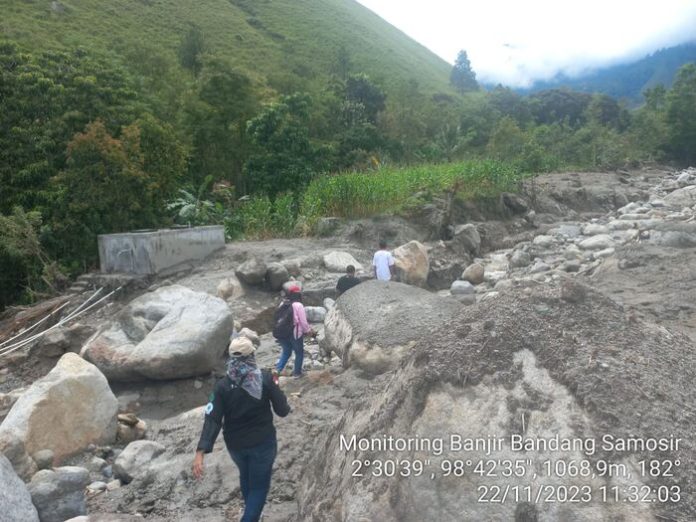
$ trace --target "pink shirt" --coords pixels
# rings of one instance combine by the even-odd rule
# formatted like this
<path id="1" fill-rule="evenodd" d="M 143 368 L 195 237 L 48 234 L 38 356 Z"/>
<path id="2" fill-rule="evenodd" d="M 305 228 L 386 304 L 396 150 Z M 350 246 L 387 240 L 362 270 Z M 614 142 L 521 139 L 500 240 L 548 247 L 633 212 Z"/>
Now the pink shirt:
<path id="1" fill-rule="evenodd" d="M 304 307 L 301 302 L 292 302 L 293 311 L 294 333 L 295 339 L 299 339 L 303 335 L 311 331 L 311 328 L 308 323 Z"/>

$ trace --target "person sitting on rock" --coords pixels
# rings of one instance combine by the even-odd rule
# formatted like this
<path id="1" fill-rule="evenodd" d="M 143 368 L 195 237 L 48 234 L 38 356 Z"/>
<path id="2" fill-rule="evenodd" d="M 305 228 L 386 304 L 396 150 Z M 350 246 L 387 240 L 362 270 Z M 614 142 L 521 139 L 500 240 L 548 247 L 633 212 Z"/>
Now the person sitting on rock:
<path id="1" fill-rule="evenodd" d="M 382 240 L 379 243 L 380 249 L 374 254 L 372 263 L 376 279 L 383 281 L 390 281 L 395 274 L 396 269 L 395 266 L 395 260 L 391 252 L 387 250 L 387 245 L 386 241 Z"/>
<path id="2" fill-rule="evenodd" d="M 193 474 L 196 479 L 201 479 L 204 471 L 204 455 L 211 452 L 222 427 L 225 444 L 232 459 L 238 467 L 240 476 L 240 487 L 245 505 L 241 522 L 254 522 L 260 519 L 270 487 L 272 470 L 277 451 L 277 441 L 271 408 L 280 417 L 286 417 L 290 411 L 286 396 L 278 386 L 270 372 L 258 368 L 255 358 L 255 347 L 247 337 L 236 337 L 229 345 L 230 358 L 227 364 L 227 375 L 216 383 L 205 410 L 205 421 L 193 463 Z"/>
<path id="3" fill-rule="evenodd" d="M 307 321 L 306 312 L 302 302 L 301 290 L 299 286 L 291 286 L 288 290 L 287 295 L 287 299 L 282 302 L 276 314 L 276 322 L 284 320 L 283 314 L 287 314 L 292 316 L 292 328 L 287 331 L 279 332 L 274 329 L 274 335 L 282 348 L 282 352 L 280 357 L 275 368 L 280 375 L 294 351 L 295 356 L 293 370 L 293 377 L 300 378 L 302 374 L 304 355 L 304 337 L 307 333 L 314 337 L 316 334 Z"/>
<path id="4" fill-rule="evenodd" d="M 346 274 L 340 278 L 337 283 L 336 290 L 337 297 L 338 297 L 361 282 L 355 275 L 355 266 L 351 265 L 347 265 L 346 270 Z"/>

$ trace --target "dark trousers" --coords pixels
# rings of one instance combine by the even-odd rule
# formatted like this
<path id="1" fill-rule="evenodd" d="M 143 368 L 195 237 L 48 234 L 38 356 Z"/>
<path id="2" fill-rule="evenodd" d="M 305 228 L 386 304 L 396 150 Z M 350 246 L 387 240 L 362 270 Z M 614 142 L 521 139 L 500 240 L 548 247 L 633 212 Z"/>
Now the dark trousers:
<path id="1" fill-rule="evenodd" d="M 240 522 L 256 522 L 260 519 L 270 487 L 273 464 L 277 453 L 277 445 L 276 436 L 274 435 L 266 441 L 254 447 L 240 450 L 229 450 L 231 457 L 239 469 L 240 477 L 240 486 L 245 505 L 245 510 Z"/>
<path id="2" fill-rule="evenodd" d="M 295 357 L 293 375 L 297 376 L 302 374 L 302 370 L 304 354 L 304 336 L 302 336 L 298 339 L 291 338 L 287 339 L 277 339 L 282 348 L 282 352 L 276 368 L 279 373 L 284 369 L 293 352 L 295 353 Z"/>

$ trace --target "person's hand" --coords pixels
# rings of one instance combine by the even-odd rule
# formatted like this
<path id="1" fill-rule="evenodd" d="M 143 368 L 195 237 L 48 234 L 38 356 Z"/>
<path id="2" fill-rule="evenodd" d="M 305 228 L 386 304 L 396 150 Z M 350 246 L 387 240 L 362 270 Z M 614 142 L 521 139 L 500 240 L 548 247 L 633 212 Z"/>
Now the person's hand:
<path id="1" fill-rule="evenodd" d="M 204 452 L 200 450 L 196 452 L 192 468 L 193 475 L 195 479 L 199 480 L 203 477 L 204 469 Z"/>

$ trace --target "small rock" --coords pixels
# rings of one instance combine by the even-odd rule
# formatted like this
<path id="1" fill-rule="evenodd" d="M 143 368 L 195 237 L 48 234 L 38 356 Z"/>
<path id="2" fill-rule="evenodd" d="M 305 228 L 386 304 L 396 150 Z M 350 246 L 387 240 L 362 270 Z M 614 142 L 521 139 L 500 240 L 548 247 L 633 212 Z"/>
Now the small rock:
<path id="1" fill-rule="evenodd" d="M 233 276 L 222 280 L 217 287 L 217 296 L 224 300 L 240 297 L 244 295 L 244 291 L 240 282 L 237 278 Z"/>
<path id="2" fill-rule="evenodd" d="M 113 465 L 114 475 L 120 479 L 125 483 L 129 483 L 146 469 L 148 464 L 155 458 L 164 452 L 166 448 L 157 442 L 140 440 L 130 443 L 117 458 Z"/>
<path id="3" fill-rule="evenodd" d="M 482 284 L 484 281 L 485 268 L 479 263 L 475 263 L 470 265 L 466 268 L 462 274 L 461 279 L 469 282 L 475 285 Z"/>
<path id="4" fill-rule="evenodd" d="M 97 481 L 93 482 L 87 486 L 88 493 L 94 494 L 99 493 L 106 491 L 107 487 L 107 483 L 100 481 Z"/>
<path id="5" fill-rule="evenodd" d="M 200 389 L 203 387 L 203 383 L 199 380 L 196 379 L 193 384 L 194 388 L 195 389 L 199 390 Z"/>
<path id="6" fill-rule="evenodd" d="M 256 347 L 260 347 L 260 339 L 258 335 L 255 331 L 246 327 L 239 330 L 239 336 L 245 337 L 252 341 L 252 342 Z"/>
<path id="7" fill-rule="evenodd" d="M 327 311 L 334 307 L 335 306 L 335 302 L 333 299 L 329 298 L 325 298 L 323 301 L 323 305 L 324 307 Z"/>
<path id="8" fill-rule="evenodd" d="M 139 421 L 138 417 L 132 413 L 122 413 L 117 416 L 119 422 L 125 424 L 129 426 L 135 426 Z"/>
<path id="9" fill-rule="evenodd" d="M 687 172 L 682 172 L 677 178 L 677 180 L 676 180 L 680 187 L 684 187 L 690 184 L 691 182 L 691 177 L 689 173 Z"/>
<path id="10" fill-rule="evenodd" d="M 561 299 L 573 303 L 578 303 L 582 301 L 586 298 L 587 292 L 586 288 L 579 283 L 569 278 L 565 278 L 561 284 Z"/>
<path id="11" fill-rule="evenodd" d="M 507 279 L 502 279 L 497 282 L 494 287 L 495 291 L 499 292 L 500 291 L 511 288 L 513 287 L 513 283 L 511 280 Z"/>
<path id="12" fill-rule="evenodd" d="M 470 282 L 466 281 L 462 281 L 458 280 L 453 282 L 450 288 L 451 295 L 471 295 L 475 294 L 475 288 Z"/>
<path id="13" fill-rule="evenodd" d="M 109 466 L 105 466 L 101 471 L 102 475 L 106 478 L 111 478 L 113 475 L 113 469 L 111 465 L 107 465 Z"/>
<path id="14" fill-rule="evenodd" d="M 83 468 L 69 466 L 56 468 L 52 470 L 42 470 L 35 474 L 28 486 L 34 504 L 42 522 L 62 522 L 68 519 L 86 514 L 86 508 L 84 490 L 89 482 L 89 471 Z"/>
<path id="15" fill-rule="evenodd" d="M 37 468 L 40 470 L 48 469 L 52 468 L 54 459 L 54 451 L 47 449 L 36 452 L 33 456 L 33 459 L 36 464 Z"/>
<path id="16" fill-rule="evenodd" d="M 478 255 L 480 251 L 481 239 L 480 235 L 475 225 L 471 224 L 466 224 L 462 225 L 457 225 L 454 229 L 454 236 L 451 242 L 451 245 L 454 251 L 461 255 Z"/>
<path id="17" fill-rule="evenodd" d="M 290 259 L 281 261 L 281 264 L 283 264 L 291 277 L 299 277 L 301 274 L 301 261 L 298 259 Z"/>
<path id="18" fill-rule="evenodd" d="M 122 483 L 121 482 L 118 478 L 107 483 L 107 488 L 106 486 L 107 491 L 112 491 L 121 488 Z"/>
<path id="19" fill-rule="evenodd" d="M 104 459 L 97 457 L 93 457 L 87 465 L 87 469 L 91 472 L 95 472 L 97 473 L 101 472 L 103 468 L 107 467 L 107 463 Z"/>

